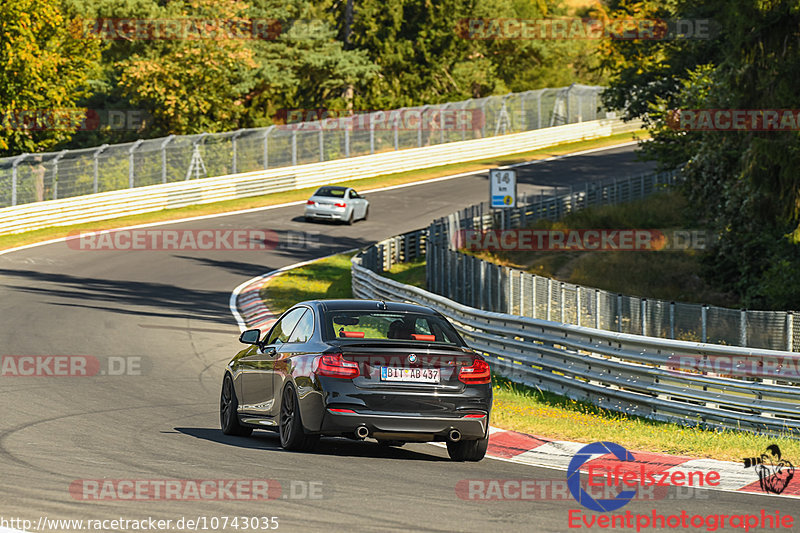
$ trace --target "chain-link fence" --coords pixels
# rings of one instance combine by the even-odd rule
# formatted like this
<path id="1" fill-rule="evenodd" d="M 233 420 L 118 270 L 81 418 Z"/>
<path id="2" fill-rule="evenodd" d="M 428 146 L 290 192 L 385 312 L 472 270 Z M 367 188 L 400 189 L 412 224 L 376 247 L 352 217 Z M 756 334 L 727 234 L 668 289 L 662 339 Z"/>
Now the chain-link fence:
<path id="1" fill-rule="evenodd" d="M 497 265 L 458 251 L 456 234 L 463 230 L 507 229 L 521 227 L 539 218 L 557 219 L 571 211 L 594 205 L 614 204 L 641 198 L 675 183 L 678 172 L 629 177 L 598 184 L 591 183 L 568 192 L 535 199 L 522 207 L 500 211 L 489 209 L 488 204 L 475 205 L 433 222 L 427 230 L 427 286 L 429 290 L 466 305 L 480 309 L 613 331 L 673 339 L 779 350 L 800 351 L 800 325 L 795 325 L 792 312 L 743 310 L 635 297 L 572 284 Z"/>
<path id="2" fill-rule="evenodd" d="M 0 159 L 0 208 L 15 205 L 196 178 L 219 176 L 308 163 L 320 162 L 381 152 L 481 138 L 603 118 L 608 114 L 600 108 L 599 94 L 603 87 L 573 85 L 564 88 L 530 91 L 443 104 L 374 112 L 222 133 L 175 136 L 63 152 L 27 154 Z M 287 115 L 309 116 L 302 112 Z"/>

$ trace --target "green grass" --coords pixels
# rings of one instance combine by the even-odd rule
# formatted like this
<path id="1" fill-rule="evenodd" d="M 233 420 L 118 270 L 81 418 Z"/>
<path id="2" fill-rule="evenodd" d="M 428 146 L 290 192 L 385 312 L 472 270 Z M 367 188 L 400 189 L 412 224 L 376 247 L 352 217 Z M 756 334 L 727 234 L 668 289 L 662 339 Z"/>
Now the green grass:
<path id="1" fill-rule="evenodd" d="M 297 302 L 316 299 L 329 299 L 352 298 L 350 264 L 352 253 L 332 256 L 286 272 L 271 279 L 261 290 L 261 295 L 269 309 L 277 315 L 284 312 Z"/>
<path id="2" fill-rule="evenodd" d="M 480 257 L 489 261 L 525 270 L 531 273 L 589 287 L 593 287 L 623 294 L 672 301 L 692 302 L 731 307 L 739 306 L 739 302 L 734 295 L 717 290 L 702 279 L 702 251 L 697 250 L 648 252 L 638 251 L 568 251 L 475 253 Z M 685 199 L 679 191 L 668 191 L 655 194 L 643 200 L 620 205 L 595 207 L 570 213 L 558 222 L 539 220 L 529 227 L 536 229 L 569 230 L 592 229 L 660 229 L 668 234 L 674 229 L 699 229 L 703 227 L 703 221 L 690 214 Z"/>
<path id="3" fill-rule="evenodd" d="M 350 260 L 355 253 L 335 255 L 286 272 L 271 279 L 261 290 L 261 296 L 268 308 L 277 315 L 282 313 L 301 300 L 352 298 Z M 392 270 L 383 274 L 402 283 L 412 284 L 424 288 L 425 282 L 425 262 L 415 262 L 411 263 L 395 265 Z"/>
<path id="4" fill-rule="evenodd" d="M 636 451 L 647 451 L 737 461 L 744 457 L 757 456 L 770 444 L 778 442 L 787 457 L 800 457 L 800 441 L 780 436 L 776 437 L 759 436 L 747 431 L 718 431 L 654 421 L 613 411 L 514 383 L 495 376 L 493 381 L 494 397 L 492 424 L 500 428 L 533 434 L 541 437 L 581 442 L 612 441 Z M 350 253 L 330 257 L 290 271 L 274 278 L 261 290 L 269 309 L 280 314 L 298 301 L 319 298 L 351 298 Z M 425 288 L 425 262 L 417 262 L 397 265 L 384 276 L 406 283 Z"/>
<path id="5" fill-rule="evenodd" d="M 493 382 L 494 400 L 492 415 L 492 425 L 502 428 L 536 435 L 541 437 L 581 442 L 612 441 L 634 451 L 647 451 L 712 459 L 739 461 L 744 457 L 759 456 L 769 444 L 777 443 L 786 457 L 800 457 L 800 441 L 783 436 L 771 436 L 757 435 L 749 431 L 712 430 L 654 421 L 601 408 L 587 402 L 577 401 L 510 382 L 504 379 L 495 377 Z"/>
<path id="6" fill-rule="evenodd" d="M 73 232 L 116 228 L 240 210 L 305 200 L 317 187 L 214 203 L 160 211 L 83 224 L 53 227 L 21 233 L 0 235 L 0 250 L 64 237 Z M 536 160 L 578 151 L 623 143 L 634 139 L 647 137 L 641 132 L 620 134 L 595 140 L 568 143 L 534 151 L 509 155 L 501 158 L 481 160 L 381 176 L 344 183 L 356 187 L 360 190 L 415 182 L 453 174 L 491 168 L 523 161 Z"/>

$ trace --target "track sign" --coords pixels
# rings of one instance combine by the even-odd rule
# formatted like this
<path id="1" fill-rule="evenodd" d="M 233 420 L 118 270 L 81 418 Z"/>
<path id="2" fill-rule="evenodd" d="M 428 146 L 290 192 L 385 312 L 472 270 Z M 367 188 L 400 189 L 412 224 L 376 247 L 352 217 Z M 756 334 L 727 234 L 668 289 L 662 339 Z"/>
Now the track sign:
<path id="1" fill-rule="evenodd" d="M 490 191 L 490 204 L 491 208 L 511 208 L 516 207 L 517 187 L 516 171 L 509 169 L 493 169 L 489 171 Z"/>

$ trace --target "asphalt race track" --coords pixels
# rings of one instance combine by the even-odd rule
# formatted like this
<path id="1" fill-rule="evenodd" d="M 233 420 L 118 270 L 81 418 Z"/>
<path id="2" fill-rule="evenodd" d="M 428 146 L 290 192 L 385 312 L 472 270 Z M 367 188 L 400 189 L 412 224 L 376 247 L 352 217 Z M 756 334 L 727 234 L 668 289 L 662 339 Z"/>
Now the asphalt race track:
<path id="1" fill-rule="evenodd" d="M 223 366 L 239 348 L 237 326 L 227 306 L 232 289 L 249 278 L 303 260 L 361 246 L 386 237 L 425 226 L 433 218 L 488 198 L 486 174 L 370 193 L 370 220 L 349 226 L 304 223 L 300 205 L 168 225 L 170 229 L 261 229 L 311 238 L 269 251 L 78 251 L 61 242 L 0 255 L 0 356 L 88 356 L 100 364 L 92 377 L 32 377 L 0 376 L 0 515 L 38 521 L 40 517 L 84 519 L 206 519 L 207 531 L 212 517 L 256 516 L 277 517 L 280 531 L 567 531 L 568 510 L 581 508 L 574 500 L 534 501 L 464 501 L 455 491 L 458 481 L 468 479 L 563 479 L 563 472 L 490 459 L 468 464 L 450 462 L 443 448 L 421 443 L 385 450 L 373 443 L 324 438 L 315 454 L 282 452 L 275 434 L 257 431 L 251 438 L 224 437 L 218 428 L 218 399 Z M 281 486 L 273 501 L 156 499 L 152 501 L 119 499 L 123 491 L 88 501 L 81 480 L 247 480 L 269 479 Z M 522 167 L 520 193 L 537 193 L 540 189 L 648 171 L 648 164 L 637 162 L 631 146 Z M 685 498 L 631 503 L 624 509 L 636 512 L 749 513 L 798 511 L 798 500 L 702 491 Z"/>

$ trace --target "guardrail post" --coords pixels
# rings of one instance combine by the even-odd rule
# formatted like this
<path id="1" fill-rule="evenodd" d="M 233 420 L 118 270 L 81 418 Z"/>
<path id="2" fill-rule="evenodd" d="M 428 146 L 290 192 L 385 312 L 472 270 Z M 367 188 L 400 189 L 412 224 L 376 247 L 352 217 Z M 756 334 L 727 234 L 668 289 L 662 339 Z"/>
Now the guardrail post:
<path id="1" fill-rule="evenodd" d="M 129 188 L 134 188 L 135 172 L 135 166 L 134 153 L 137 148 L 144 142 L 142 139 L 138 139 L 129 149 Z"/>
<path id="2" fill-rule="evenodd" d="M 537 276 L 534 274 L 531 275 L 532 295 L 532 299 L 531 301 L 532 307 L 530 316 L 533 318 L 537 318 Z"/>
<path id="3" fill-rule="evenodd" d="M 481 290 L 480 295 L 480 307 L 482 310 L 486 310 L 484 294 L 489 291 L 485 291 L 484 289 L 488 289 L 486 282 L 486 262 L 480 260 L 479 264 L 480 276 L 480 286 Z"/>
<path id="4" fill-rule="evenodd" d="M 640 307 L 641 305 L 641 333 L 643 336 L 647 336 L 647 299 L 642 297 Z"/>
<path id="5" fill-rule="evenodd" d="M 243 133 L 244 129 L 239 129 L 233 133 L 231 138 L 232 146 L 232 174 L 236 174 L 238 169 L 237 145 L 237 138 Z"/>
<path id="6" fill-rule="evenodd" d="M 486 265 L 486 283 L 485 285 L 487 293 L 487 301 L 486 310 L 490 311 L 494 311 L 493 304 L 494 306 L 494 301 L 492 292 L 492 288 L 494 284 L 492 279 L 490 279 L 493 274 L 493 268 L 492 264 L 484 261 L 483 264 Z"/>
<path id="7" fill-rule="evenodd" d="M 595 288 L 595 328 L 599 330 L 601 326 L 600 311 L 600 290 Z"/>
<path id="8" fill-rule="evenodd" d="M 394 127 L 393 128 L 394 146 L 395 150 L 399 150 L 399 125 L 400 113 L 395 113 Z"/>
<path id="9" fill-rule="evenodd" d="M 580 287 L 576 287 L 576 325 L 581 326 L 581 292 Z"/>
<path id="10" fill-rule="evenodd" d="M 275 127 L 274 125 L 267 127 L 264 133 L 263 142 L 263 166 L 265 170 L 269 168 L 268 144 L 268 137 L 271 132 Z"/>
<path id="11" fill-rule="evenodd" d="M 537 129 L 541 129 L 541 121 L 542 115 L 541 102 L 541 98 L 542 94 L 540 91 L 537 95 Z"/>
<path id="12" fill-rule="evenodd" d="M 169 143 L 175 138 L 175 135 L 170 135 L 162 142 L 160 146 L 162 162 L 162 183 L 167 183 L 167 169 L 166 148 Z"/>
<path id="13" fill-rule="evenodd" d="M 297 166 L 297 141 L 296 137 L 297 131 L 294 129 L 292 129 L 291 136 L 291 154 L 292 166 Z"/>
<path id="14" fill-rule="evenodd" d="M 63 158 L 70 150 L 63 150 L 53 159 L 53 200 L 58 199 L 58 164 L 59 160 Z"/>
<path id="15" fill-rule="evenodd" d="M 12 166 L 12 187 L 11 202 L 11 206 L 17 205 L 18 187 L 18 165 L 30 154 L 24 153 L 14 159 Z"/>
<path id="16" fill-rule="evenodd" d="M 440 144 L 445 144 L 445 112 L 450 104 L 446 103 L 439 107 L 440 137 Z"/>
<path id="17" fill-rule="evenodd" d="M 708 306 L 704 303 L 701 308 L 701 341 L 705 344 L 707 341 L 707 312 Z"/>
<path id="18" fill-rule="evenodd" d="M 564 282 L 560 282 L 560 322 L 565 324 L 565 286 Z"/>
<path id="19" fill-rule="evenodd" d="M 424 119 L 425 113 L 429 106 L 423 106 L 420 112 L 420 118 L 418 124 L 417 133 L 417 137 L 418 147 L 422 147 L 422 130 Z"/>
<path id="20" fill-rule="evenodd" d="M 622 305 L 623 295 L 618 293 L 617 298 L 617 314 L 616 312 L 617 318 L 617 331 L 621 333 L 622 331 Z"/>
<path id="21" fill-rule="evenodd" d="M 747 318 L 746 320 L 747 311 L 744 309 L 740 309 L 740 337 L 739 341 L 741 346 L 746 347 L 747 345 Z"/>
<path id="22" fill-rule="evenodd" d="M 669 309 L 670 331 L 670 339 L 675 339 L 675 302 L 671 300 Z"/>
<path id="23" fill-rule="evenodd" d="M 374 117 L 375 113 L 369 113 L 369 136 L 370 154 L 374 154 L 375 150 L 374 127 Z"/>
<path id="24" fill-rule="evenodd" d="M 109 144 L 102 144 L 93 154 L 93 193 L 97 193 L 99 189 L 99 167 L 98 158 L 100 154 L 108 148 Z"/>
<path id="25" fill-rule="evenodd" d="M 787 332 L 786 336 L 787 342 L 787 346 L 786 351 L 794 351 L 793 340 L 793 314 L 791 311 L 786 314 L 786 322 Z"/>
<path id="26" fill-rule="evenodd" d="M 547 289 L 547 295 L 546 316 L 546 320 L 551 321 L 552 296 L 552 286 L 553 282 L 552 278 L 548 278 Z"/>
<path id="27" fill-rule="evenodd" d="M 510 268 L 506 268 L 506 283 L 508 283 L 508 289 L 506 292 L 506 312 L 510 315 L 514 315 L 514 271 Z M 522 276 L 519 277 L 520 285 L 522 287 Z M 520 310 L 520 315 L 522 314 L 522 310 Z"/>

